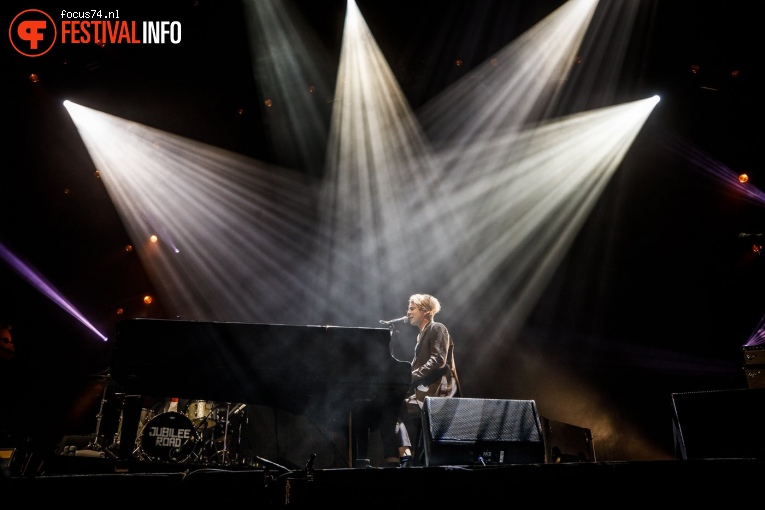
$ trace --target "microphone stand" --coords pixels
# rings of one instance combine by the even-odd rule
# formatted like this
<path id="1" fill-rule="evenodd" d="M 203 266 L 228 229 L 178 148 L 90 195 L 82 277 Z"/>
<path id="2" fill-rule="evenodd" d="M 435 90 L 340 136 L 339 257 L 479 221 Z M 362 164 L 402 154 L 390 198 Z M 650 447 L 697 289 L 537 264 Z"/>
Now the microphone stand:
<path id="1" fill-rule="evenodd" d="M 314 467 L 313 469 L 314 462 L 317 456 L 317 453 L 312 453 L 309 458 L 306 464 L 305 469 L 305 473 L 307 481 L 313 481 L 313 473 Z"/>

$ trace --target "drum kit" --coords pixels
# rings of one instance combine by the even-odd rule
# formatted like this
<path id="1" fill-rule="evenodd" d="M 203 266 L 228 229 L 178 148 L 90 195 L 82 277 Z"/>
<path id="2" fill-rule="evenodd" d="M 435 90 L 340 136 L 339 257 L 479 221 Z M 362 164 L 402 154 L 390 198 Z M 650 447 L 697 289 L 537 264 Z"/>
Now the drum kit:
<path id="1" fill-rule="evenodd" d="M 241 449 L 246 418 L 246 404 L 220 403 L 204 400 L 191 400 L 185 408 L 158 413 L 145 407 L 141 412 L 133 455 L 136 459 L 159 462 L 184 463 L 223 466 L 238 464 L 245 461 Z M 119 449 L 123 416 L 120 412 L 119 423 L 113 444 L 107 449 L 115 451 Z"/>

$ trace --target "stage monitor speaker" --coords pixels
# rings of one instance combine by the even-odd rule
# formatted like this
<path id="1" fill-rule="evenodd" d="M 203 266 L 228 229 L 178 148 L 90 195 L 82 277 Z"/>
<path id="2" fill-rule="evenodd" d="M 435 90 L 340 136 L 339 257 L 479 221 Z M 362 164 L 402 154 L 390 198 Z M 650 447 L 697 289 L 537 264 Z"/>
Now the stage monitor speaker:
<path id="1" fill-rule="evenodd" d="M 765 418 L 765 388 L 758 389 L 745 389 L 723 390 L 672 394 L 672 401 L 674 409 L 673 428 L 677 459 L 765 459 L 765 443 L 762 436 L 761 428 Z"/>
<path id="2" fill-rule="evenodd" d="M 592 434 L 590 429 L 541 417 L 546 455 L 545 463 L 595 462 L 596 459 Z"/>
<path id="3" fill-rule="evenodd" d="M 425 397 L 422 412 L 425 466 L 458 465 L 483 465 L 544 463 L 545 453 L 540 418 L 534 400 L 509 400 L 437 397 Z"/>

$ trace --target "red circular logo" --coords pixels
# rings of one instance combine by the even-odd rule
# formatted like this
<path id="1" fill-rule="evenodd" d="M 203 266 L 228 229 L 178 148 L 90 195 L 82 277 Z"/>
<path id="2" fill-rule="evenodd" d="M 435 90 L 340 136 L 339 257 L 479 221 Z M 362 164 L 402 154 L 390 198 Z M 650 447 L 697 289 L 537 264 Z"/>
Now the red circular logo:
<path id="1" fill-rule="evenodd" d="M 57 35 L 57 31 L 55 23 L 49 15 L 42 11 L 34 9 L 31 9 L 20 12 L 12 21 L 9 28 L 9 37 L 12 45 L 17 52 L 25 56 L 32 57 L 37 57 L 46 53 L 52 48 L 56 41 Z"/>

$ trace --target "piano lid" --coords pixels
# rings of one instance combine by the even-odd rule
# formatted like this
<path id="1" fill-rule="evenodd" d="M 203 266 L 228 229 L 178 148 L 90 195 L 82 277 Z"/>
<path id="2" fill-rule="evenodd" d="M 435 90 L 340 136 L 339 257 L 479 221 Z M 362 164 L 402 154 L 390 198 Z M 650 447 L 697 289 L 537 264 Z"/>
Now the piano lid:
<path id="1" fill-rule="evenodd" d="M 372 400 L 382 391 L 405 392 L 410 380 L 410 364 L 395 359 L 391 353 L 391 331 L 386 328 L 368 328 L 325 326 L 304 326 L 223 322 L 209 322 L 137 318 L 117 323 L 111 370 L 114 380 L 123 385 L 126 393 L 270 405 L 301 415 L 329 407 L 349 408 L 356 400 Z"/>

